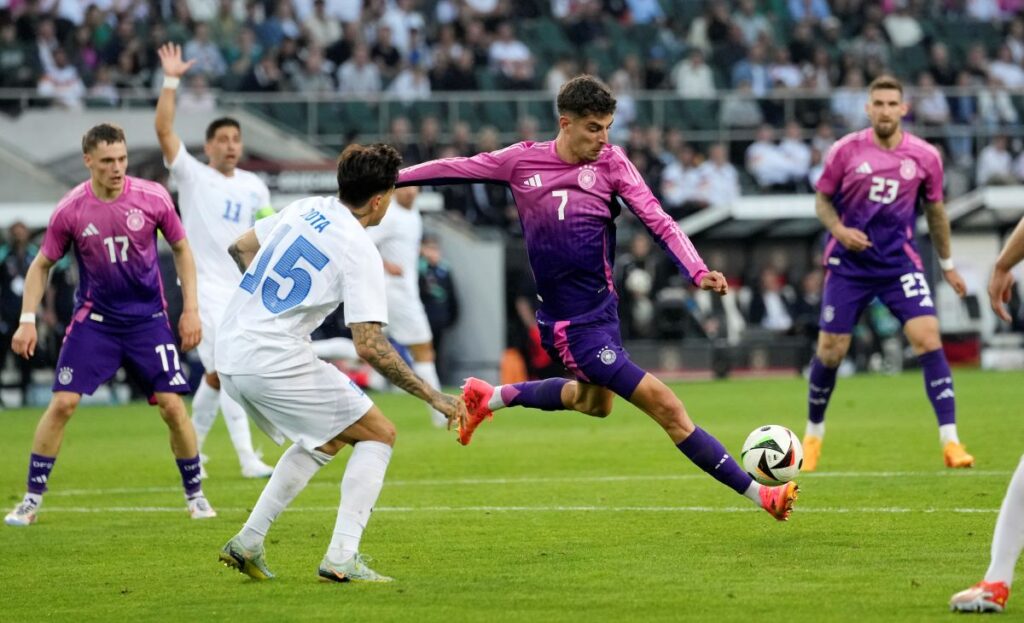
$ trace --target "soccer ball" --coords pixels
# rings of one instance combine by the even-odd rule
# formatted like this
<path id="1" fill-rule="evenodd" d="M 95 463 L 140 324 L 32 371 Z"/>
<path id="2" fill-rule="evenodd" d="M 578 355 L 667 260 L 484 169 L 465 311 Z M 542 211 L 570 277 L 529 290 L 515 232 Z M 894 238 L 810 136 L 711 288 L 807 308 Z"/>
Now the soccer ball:
<path id="1" fill-rule="evenodd" d="M 779 485 L 795 478 L 799 472 L 802 465 L 803 454 L 801 442 L 792 431 L 785 427 L 777 425 L 767 425 L 755 429 L 747 438 L 742 447 L 741 460 L 745 471 L 761 484 L 770 485 Z"/>

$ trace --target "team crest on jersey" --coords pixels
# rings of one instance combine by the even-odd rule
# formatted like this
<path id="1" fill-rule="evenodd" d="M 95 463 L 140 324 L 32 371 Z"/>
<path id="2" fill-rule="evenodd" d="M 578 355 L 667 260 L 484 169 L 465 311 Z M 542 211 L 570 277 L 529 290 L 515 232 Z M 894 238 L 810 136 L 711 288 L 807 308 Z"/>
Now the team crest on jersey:
<path id="1" fill-rule="evenodd" d="M 608 347 L 604 347 L 599 353 L 599 357 L 601 362 L 606 365 L 611 365 L 616 361 L 617 357 L 617 353 L 613 350 Z"/>
<path id="2" fill-rule="evenodd" d="M 597 178 L 596 172 L 592 166 L 585 165 L 579 170 L 577 182 L 580 187 L 585 190 L 592 188 L 596 184 Z"/>
<path id="3" fill-rule="evenodd" d="M 73 379 L 73 369 L 69 367 L 61 367 L 58 374 L 58 379 L 59 383 L 63 385 L 67 385 L 71 383 Z"/>
<path id="4" fill-rule="evenodd" d="M 132 231 L 139 231 L 145 226 L 145 220 L 141 210 L 133 209 L 127 213 L 127 227 Z"/>
<path id="5" fill-rule="evenodd" d="M 915 178 L 917 174 L 917 166 L 915 161 L 911 159 L 903 159 L 901 163 L 899 172 L 901 177 L 906 180 L 911 180 Z"/>

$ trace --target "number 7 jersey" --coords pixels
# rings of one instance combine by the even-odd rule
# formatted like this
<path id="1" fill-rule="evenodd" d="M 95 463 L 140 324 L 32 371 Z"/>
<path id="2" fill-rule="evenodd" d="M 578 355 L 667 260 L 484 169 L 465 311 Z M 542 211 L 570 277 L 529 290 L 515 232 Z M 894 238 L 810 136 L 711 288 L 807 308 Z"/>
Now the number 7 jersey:
<path id="1" fill-rule="evenodd" d="M 344 301 L 346 325 L 365 322 L 387 323 L 387 310 L 383 262 L 372 240 L 347 207 L 334 197 L 311 197 L 294 202 L 275 215 L 256 222 L 254 229 L 261 246 L 231 298 L 217 332 L 214 355 L 218 372 L 237 375 L 281 372 L 316 360 L 309 343 L 309 335 Z"/>
<path id="2" fill-rule="evenodd" d="M 943 201 L 943 165 L 938 151 L 924 140 L 905 131 L 901 143 L 893 149 L 880 148 L 873 140 L 873 130 L 869 128 L 848 135 L 836 142 L 826 157 L 823 173 L 815 189 L 830 197 L 843 225 L 864 231 L 873 245 L 860 253 L 847 250 L 829 234 L 824 253 L 825 267 L 838 274 L 855 277 L 893 277 L 924 269 L 914 239 L 916 208 L 919 198 L 931 203 Z"/>

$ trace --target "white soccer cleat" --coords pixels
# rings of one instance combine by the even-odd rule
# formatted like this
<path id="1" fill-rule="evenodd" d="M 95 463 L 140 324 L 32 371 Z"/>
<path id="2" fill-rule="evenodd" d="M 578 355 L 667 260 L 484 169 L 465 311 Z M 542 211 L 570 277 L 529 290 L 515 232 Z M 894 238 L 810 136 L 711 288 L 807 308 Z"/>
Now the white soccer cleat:
<path id="1" fill-rule="evenodd" d="M 10 512 L 6 515 L 4 521 L 6 525 L 14 527 L 25 527 L 29 526 L 37 521 L 37 512 L 40 505 L 30 500 L 24 500 Z"/>
<path id="2" fill-rule="evenodd" d="M 244 478 L 251 479 L 262 479 L 269 478 L 273 472 L 273 467 L 266 464 L 258 459 L 254 459 L 253 461 L 249 462 L 242 467 L 241 473 Z"/>
<path id="3" fill-rule="evenodd" d="M 216 517 L 217 514 L 208 501 L 202 494 L 188 499 L 188 511 L 192 519 L 207 519 Z"/>

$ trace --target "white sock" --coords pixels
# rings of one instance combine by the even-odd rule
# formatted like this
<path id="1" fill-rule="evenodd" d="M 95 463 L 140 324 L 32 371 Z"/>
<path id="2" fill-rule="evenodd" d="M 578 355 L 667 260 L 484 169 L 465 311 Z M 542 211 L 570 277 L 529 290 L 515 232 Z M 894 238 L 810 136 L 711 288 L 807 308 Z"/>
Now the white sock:
<path id="1" fill-rule="evenodd" d="M 488 407 L 492 412 L 506 407 L 507 406 L 502 398 L 501 385 L 499 385 L 494 387 L 492 395 L 488 403 Z"/>
<path id="2" fill-rule="evenodd" d="M 41 506 L 43 498 L 43 494 L 39 494 L 28 492 L 27 491 L 23 499 L 23 503 L 31 503 L 37 507 Z"/>
<path id="3" fill-rule="evenodd" d="M 1000 509 L 993 536 L 990 565 L 983 579 L 988 582 L 1004 582 L 1008 585 L 1012 584 L 1015 566 L 1024 548 L 1024 458 L 1023 456 L 1011 480 Z"/>
<path id="4" fill-rule="evenodd" d="M 341 501 L 334 531 L 327 553 L 328 560 L 336 564 L 344 563 L 358 551 L 361 537 L 382 488 L 387 467 L 392 454 L 392 448 L 386 444 L 374 441 L 363 441 L 355 444 L 341 483 Z"/>
<path id="5" fill-rule="evenodd" d="M 434 361 L 420 361 L 413 363 L 412 368 L 415 374 L 425 381 L 432 388 L 436 390 L 440 390 L 440 384 Z M 428 405 L 428 410 L 434 423 L 444 426 L 447 422 L 447 417 L 443 414 Z"/>
<path id="6" fill-rule="evenodd" d="M 812 422 L 808 419 L 806 426 L 805 435 L 817 437 L 823 439 L 825 432 L 825 425 L 824 421 L 817 423 Z"/>
<path id="7" fill-rule="evenodd" d="M 198 445 L 200 452 L 205 439 L 213 425 L 217 415 L 220 391 L 210 386 L 204 377 L 196 391 L 192 401 L 192 422 L 196 432 Z"/>
<path id="8" fill-rule="evenodd" d="M 324 464 L 330 461 L 331 455 L 321 452 L 309 452 L 297 445 L 292 445 L 281 456 L 270 479 L 264 489 L 239 535 L 243 546 L 249 550 L 259 550 L 270 526 L 277 517 L 306 486 L 310 480 Z"/>
<path id="9" fill-rule="evenodd" d="M 940 441 L 943 446 L 950 442 L 954 442 L 959 443 L 956 424 L 945 424 L 939 426 Z"/>
<path id="10" fill-rule="evenodd" d="M 751 500 L 759 506 L 761 505 L 760 490 L 762 485 L 756 481 L 753 481 L 744 493 L 744 496 Z"/>
<path id="11" fill-rule="evenodd" d="M 220 405 L 231 440 L 237 453 L 240 465 L 244 468 L 251 463 L 258 460 L 252 445 L 248 416 L 244 408 L 225 392 L 220 392 Z"/>
<path id="12" fill-rule="evenodd" d="M 312 342 L 312 347 L 315 354 L 318 358 L 325 359 L 344 359 L 355 360 L 360 359 L 353 341 L 347 338 L 333 338 L 322 340 L 316 340 Z"/>

